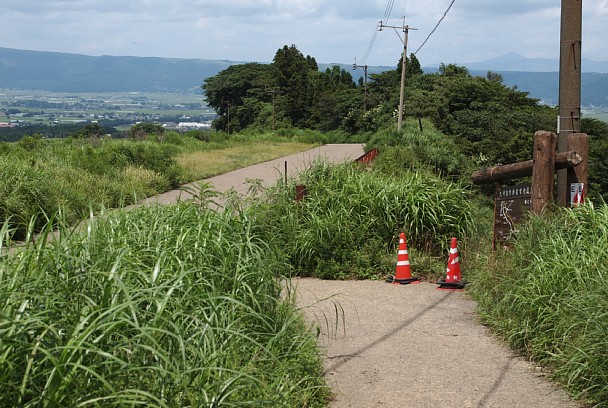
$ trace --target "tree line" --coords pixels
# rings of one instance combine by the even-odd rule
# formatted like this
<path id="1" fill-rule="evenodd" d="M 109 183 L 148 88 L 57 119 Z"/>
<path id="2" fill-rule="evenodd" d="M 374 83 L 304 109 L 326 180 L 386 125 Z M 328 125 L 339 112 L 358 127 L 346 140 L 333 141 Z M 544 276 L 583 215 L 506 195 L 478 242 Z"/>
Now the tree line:
<path id="1" fill-rule="evenodd" d="M 202 86 L 208 103 L 219 115 L 214 124 L 215 129 L 228 132 L 249 131 L 266 131 L 271 129 L 304 128 L 328 132 L 337 131 L 347 135 L 368 135 L 394 125 L 398 109 L 402 61 L 392 70 L 370 75 L 366 85 L 362 79 L 355 83 L 351 74 L 337 65 L 320 72 L 315 57 L 303 55 L 295 45 L 285 45 L 277 51 L 271 64 L 248 63 L 232 66 L 205 80 Z M 501 75 L 490 71 L 484 76 L 473 76 L 466 67 L 442 63 L 437 72 L 425 74 L 417 57 L 411 53 L 406 60 L 406 76 L 404 114 L 406 118 L 429 118 L 442 133 L 454 140 L 459 150 L 479 166 L 512 163 L 532 158 L 533 135 L 538 130 L 556 131 L 557 108 L 544 105 L 516 87 L 505 86 Z M 591 136 L 591 169 L 590 182 L 599 186 L 602 193 L 608 198 L 608 181 L 602 180 L 601 171 L 608 169 L 608 161 L 603 153 L 608 147 L 608 124 L 592 119 L 582 119 L 582 130 Z"/>

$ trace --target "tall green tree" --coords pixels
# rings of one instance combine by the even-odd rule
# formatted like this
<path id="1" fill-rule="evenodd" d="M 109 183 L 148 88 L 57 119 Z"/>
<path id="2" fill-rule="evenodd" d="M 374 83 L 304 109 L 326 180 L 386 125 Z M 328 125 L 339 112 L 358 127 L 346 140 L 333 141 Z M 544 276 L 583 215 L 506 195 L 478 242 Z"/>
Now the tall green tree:
<path id="1" fill-rule="evenodd" d="M 288 46 L 286 45 L 277 51 L 273 60 L 273 64 L 276 74 L 277 84 L 279 88 L 281 96 L 279 97 L 278 106 L 283 115 L 288 118 L 293 126 L 305 126 L 306 124 L 310 106 L 309 81 L 309 73 L 318 70 L 316 62 L 312 57 L 304 57 L 295 45 Z"/>
<path id="2" fill-rule="evenodd" d="M 312 94 L 311 101 L 310 114 L 308 120 L 308 127 L 324 131 L 338 130 L 351 110 L 358 109 L 362 106 L 362 99 L 351 74 L 345 70 L 336 65 L 326 69 L 325 72 L 311 72 L 309 75 L 309 90 Z"/>
<path id="3" fill-rule="evenodd" d="M 257 116 L 263 109 L 265 104 L 271 103 L 271 95 L 269 91 L 276 87 L 273 65 L 254 63 L 233 65 L 214 76 L 207 78 L 202 86 L 205 93 L 207 103 L 218 113 L 219 117 L 214 123 L 215 129 L 237 131 L 242 130 L 255 123 Z"/>

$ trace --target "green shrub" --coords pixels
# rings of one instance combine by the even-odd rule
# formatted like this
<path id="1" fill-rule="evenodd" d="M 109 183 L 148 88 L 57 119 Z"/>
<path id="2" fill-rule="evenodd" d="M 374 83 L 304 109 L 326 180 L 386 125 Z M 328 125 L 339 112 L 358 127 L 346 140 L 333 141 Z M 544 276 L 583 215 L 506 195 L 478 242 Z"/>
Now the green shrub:
<path id="1" fill-rule="evenodd" d="M 0 156 L 0 222 L 9 222 L 11 226 L 16 227 L 18 237 L 23 237 L 26 229 L 32 219 L 36 217 L 34 227 L 39 228 L 46 222 L 44 215 L 51 215 L 59 209 L 51 188 L 52 181 L 45 168 L 30 161 L 12 157 Z"/>
<path id="2" fill-rule="evenodd" d="M 418 122 L 411 119 L 405 122 L 403 131 L 399 132 L 394 129 L 385 129 L 374 134 L 366 145 L 366 151 L 377 147 L 381 152 L 374 165 L 377 170 L 389 174 L 394 174 L 398 172 L 418 171 L 428 169 L 439 175 L 446 176 L 459 176 L 468 173 L 470 168 L 467 160 L 452 138 L 437 131 L 430 121 L 422 120 L 424 130 L 420 130 Z"/>

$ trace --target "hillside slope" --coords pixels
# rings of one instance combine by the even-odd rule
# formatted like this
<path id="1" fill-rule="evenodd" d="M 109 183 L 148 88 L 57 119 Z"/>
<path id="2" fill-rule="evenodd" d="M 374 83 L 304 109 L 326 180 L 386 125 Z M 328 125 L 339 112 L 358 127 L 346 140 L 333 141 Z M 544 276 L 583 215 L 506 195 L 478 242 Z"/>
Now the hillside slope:
<path id="1" fill-rule="evenodd" d="M 90 56 L 75 54 L 9 49 L 0 47 L 0 89 L 33 89 L 60 92 L 175 92 L 200 93 L 200 87 L 205 79 L 214 75 L 232 65 L 243 63 L 234 61 L 197 59 L 176 59 L 152 57 L 106 56 Z M 558 73 L 498 70 L 493 69 L 504 76 L 504 83 L 508 86 L 516 86 L 520 90 L 529 92 L 530 96 L 551 105 L 556 105 L 558 97 Z M 608 73 L 597 73 L 583 72 L 582 77 L 582 106 L 608 107 Z M 484 63 L 470 63 L 471 74 L 485 76 L 488 71 L 480 68 Z M 369 73 L 380 73 L 393 67 L 369 67 Z M 353 71 L 353 77 L 358 80 L 363 70 Z M 352 70 L 352 66 L 344 64 L 336 64 L 347 70 Z M 334 64 L 319 64 L 319 68 L 323 70 Z M 437 68 L 425 68 L 425 72 L 435 72 Z M 491 60 L 487 65 L 494 67 Z"/>

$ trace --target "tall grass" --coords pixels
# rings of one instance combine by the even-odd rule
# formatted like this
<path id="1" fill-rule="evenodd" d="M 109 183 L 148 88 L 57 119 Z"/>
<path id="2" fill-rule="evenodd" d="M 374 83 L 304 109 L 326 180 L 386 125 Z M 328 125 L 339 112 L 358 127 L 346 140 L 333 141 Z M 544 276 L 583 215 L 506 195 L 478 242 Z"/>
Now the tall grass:
<path id="1" fill-rule="evenodd" d="M 520 234 L 513 252 L 500 254 L 495 266 L 496 271 L 475 274 L 472 290 L 479 302 L 484 320 L 506 338 L 513 347 L 524 352 L 552 370 L 552 376 L 563 384 L 576 397 L 588 400 L 598 406 L 606 406 L 608 401 L 608 274 L 605 267 L 608 256 L 608 206 L 596 207 L 588 204 L 583 207 L 561 211 L 553 217 L 534 217 Z"/>
<path id="2" fill-rule="evenodd" d="M 323 406 L 327 392 L 322 380 L 322 367 L 316 351 L 315 342 L 289 299 L 283 300 L 277 278 L 286 267 L 254 232 L 251 219 L 246 215 L 218 214 L 191 203 L 167 207 L 148 207 L 110 216 L 105 219 L 88 219 L 87 228 L 78 233 L 65 228 L 51 242 L 42 238 L 11 254 L 0 246 L 0 406 L 55 407 L 78 406 L 147 406 L 166 407 L 237 406 Z M 1 245 L 6 245 L 11 234 L 5 222 L 0 234 Z"/>
<path id="3" fill-rule="evenodd" d="M 140 199 L 175 188 L 183 183 L 307 149 L 312 146 L 277 138 L 268 141 L 262 137 L 247 139 L 235 136 L 231 139 L 223 139 L 218 136 L 207 142 L 169 133 L 162 142 L 147 140 L 143 141 L 102 139 L 72 139 L 48 141 L 30 138 L 30 143 L 0 143 L 0 223 L 8 220 L 14 228 L 18 238 L 23 238 L 26 227 L 33 216 L 37 221 L 35 228 L 40 229 L 45 221 L 43 214 L 61 213 L 62 222 L 73 223 L 87 216 L 91 209 L 97 211 L 101 208 L 113 208 L 131 204 Z"/>
<path id="4" fill-rule="evenodd" d="M 266 229 L 268 239 L 284 251 L 298 275 L 328 278 L 376 278 L 390 274 L 394 267 L 395 243 L 400 232 L 405 232 L 410 246 L 430 255 L 443 256 L 445 247 L 452 236 L 461 237 L 473 231 L 473 210 L 467 191 L 455 184 L 444 181 L 430 174 L 407 173 L 398 177 L 388 176 L 378 172 L 369 172 L 354 164 L 332 166 L 319 162 L 288 187 L 279 186 L 272 195 L 268 205 L 259 204 L 256 209 L 262 228 Z M 296 182 L 307 186 L 307 197 L 301 202 L 294 204 Z M 429 275 L 441 271 L 440 271 L 420 270 L 422 274 Z"/>

